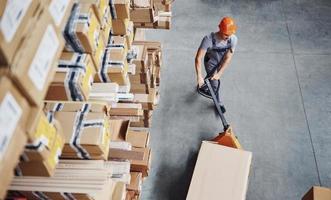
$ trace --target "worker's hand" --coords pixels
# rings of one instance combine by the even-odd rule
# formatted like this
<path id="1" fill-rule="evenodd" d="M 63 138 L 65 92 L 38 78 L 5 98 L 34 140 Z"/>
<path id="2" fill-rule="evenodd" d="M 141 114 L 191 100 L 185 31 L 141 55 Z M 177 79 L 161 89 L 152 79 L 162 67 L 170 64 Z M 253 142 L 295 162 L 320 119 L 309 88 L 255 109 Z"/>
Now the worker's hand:
<path id="1" fill-rule="evenodd" d="M 211 79 L 212 80 L 219 80 L 221 75 L 219 73 L 215 73 Z"/>
<path id="2" fill-rule="evenodd" d="M 201 77 L 199 77 L 198 80 L 198 87 L 200 88 L 204 83 L 204 79 Z"/>

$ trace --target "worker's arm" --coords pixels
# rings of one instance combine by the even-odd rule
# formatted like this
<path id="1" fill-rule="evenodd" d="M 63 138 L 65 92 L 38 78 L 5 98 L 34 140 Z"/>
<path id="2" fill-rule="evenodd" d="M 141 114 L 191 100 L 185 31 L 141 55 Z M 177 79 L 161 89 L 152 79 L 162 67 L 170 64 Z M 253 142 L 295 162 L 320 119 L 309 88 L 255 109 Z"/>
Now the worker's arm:
<path id="1" fill-rule="evenodd" d="M 206 52 L 206 50 L 199 48 L 196 54 L 195 61 L 195 65 L 197 80 L 197 82 L 200 88 L 204 83 L 204 80 L 202 76 L 201 67 L 201 61 L 204 56 Z"/>
<path id="2" fill-rule="evenodd" d="M 227 67 L 228 67 L 233 55 L 233 51 L 231 50 L 232 49 L 228 50 L 224 56 L 224 58 L 221 63 L 219 67 L 219 69 L 217 73 L 216 72 L 212 78 L 212 80 L 216 80 L 220 79 L 220 78 L 224 72 Z"/>

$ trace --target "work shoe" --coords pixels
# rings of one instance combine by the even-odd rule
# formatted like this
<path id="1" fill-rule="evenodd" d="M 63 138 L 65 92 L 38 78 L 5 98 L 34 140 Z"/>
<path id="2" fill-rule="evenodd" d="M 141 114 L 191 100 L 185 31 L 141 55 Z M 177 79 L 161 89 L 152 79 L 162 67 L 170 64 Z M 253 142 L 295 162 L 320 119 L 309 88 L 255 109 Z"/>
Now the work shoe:
<path id="1" fill-rule="evenodd" d="M 220 105 L 220 108 L 223 114 L 227 111 L 226 110 L 224 106 L 225 105 Z"/>
<path id="2" fill-rule="evenodd" d="M 201 87 L 197 86 L 197 89 L 198 93 L 205 97 L 209 98 L 213 98 L 212 97 L 207 85 L 205 84 L 204 83 Z"/>

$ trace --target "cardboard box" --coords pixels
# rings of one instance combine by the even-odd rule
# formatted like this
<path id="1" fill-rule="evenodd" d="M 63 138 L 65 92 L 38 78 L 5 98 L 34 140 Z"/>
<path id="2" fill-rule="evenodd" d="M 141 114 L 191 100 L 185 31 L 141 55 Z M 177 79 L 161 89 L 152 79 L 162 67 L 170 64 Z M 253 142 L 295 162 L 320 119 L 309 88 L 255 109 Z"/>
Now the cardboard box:
<path id="1" fill-rule="evenodd" d="M 54 27 L 56 28 L 59 33 L 62 33 L 64 29 L 71 14 L 71 12 L 74 2 L 74 0 L 51 0 L 51 1 L 48 7 L 48 12 L 50 13 Z"/>
<path id="2" fill-rule="evenodd" d="M 65 140 L 65 145 L 62 154 L 61 158 L 82 159 L 102 159 L 107 160 L 108 156 L 109 149 L 109 145 L 111 134 L 109 127 L 109 123 L 107 117 L 104 113 L 92 113 L 83 111 L 85 112 L 56 112 L 54 116 L 60 123 L 63 129 L 64 136 Z"/>
<path id="3" fill-rule="evenodd" d="M 143 177 L 147 177 L 149 174 L 149 172 L 151 164 L 151 150 L 148 146 L 147 148 L 133 148 L 133 150 L 144 152 L 144 159 L 142 160 L 130 160 L 131 166 L 131 171 L 134 172 L 141 172 Z"/>
<path id="4" fill-rule="evenodd" d="M 138 200 L 139 198 L 139 196 L 138 198 L 134 191 L 128 191 L 127 189 L 126 194 L 126 196 L 125 200 Z"/>
<path id="5" fill-rule="evenodd" d="M 54 78 L 49 88 L 45 100 L 59 100 L 82 101 L 88 99 L 91 88 L 93 82 L 93 78 L 95 74 L 95 68 L 92 60 L 88 54 L 84 54 L 68 52 L 63 52 L 59 61 L 59 64 Z"/>
<path id="6" fill-rule="evenodd" d="M 167 12 L 170 12 L 172 7 L 172 2 L 174 1 L 170 0 L 154 0 L 154 4 L 158 11 L 159 10 Z"/>
<path id="7" fill-rule="evenodd" d="M 155 101 L 155 94 L 134 94 L 134 98 L 133 102 L 140 103 L 142 104 L 144 110 L 152 110 L 154 109 Z"/>
<path id="8" fill-rule="evenodd" d="M 151 121 L 152 123 L 151 119 L 140 119 L 140 120 L 136 122 L 132 122 L 131 125 L 133 127 L 139 127 L 150 128 L 151 126 Z"/>
<path id="9" fill-rule="evenodd" d="M 87 53 L 94 54 L 98 46 L 98 40 L 100 33 L 100 25 L 94 12 L 91 4 L 74 4 L 71 15 L 65 29 L 64 33 L 64 37 L 66 41 L 66 50 L 71 51 L 82 53 Z"/>
<path id="10" fill-rule="evenodd" d="M 130 19 L 114 19 L 112 20 L 113 34 L 116 35 L 126 35 L 128 34 L 129 20 Z"/>
<path id="11" fill-rule="evenodd" d="M 203 141 L 201 146 L 191 182 L 186 200 L 205 199 L 216 200 L 220 199 L 221 194 L 222 199 L 241 200 L 246 199 L 246 194 L 248 183 L 248 178 L 252 156 L 251 152 L 236 149 L 212 143 L 207 141 Z"/>
<path id="12" fill-rule="evenodd" d="M 112 148 L 110 148 L 108 158 L 108 160 L 114 159 L 127 160 L 127 159 L 132 160 L 143 160 L 145 155 L 144 152 L 140 151 L 132 150 L 127 150 Z"/>
<path id="13" fill-rule="evenodd" d="M 142 173 L 136 172 L 132 172 L 130 173 L 131 175 L 131 179 L 130 183 L 127 187 L 128 192 L 129 191 L 133 191 L 135 194 L 139 195 L 141 193 L 142 187 Z"/>
<path id="14" fill-rule="evenodd" d="M 161 18 L 160 16 L 157 22 L 157 26 L 154 28 L 159 29 L 164 29 L 169 30 L 171 27 L 171 17 L 167 16 L 162 16 Z"/>
<path id="15" fill-rule="evenodd" d="M 128 72 L 128 65 L 124 48 L 118 47 L 107 47 L 105 51 L 102 65 L 98 73 L 95 77 L 94 81 L 97 82 L 115 82 L 119 84 L 120 85 L 127 85 L 128 83 L 127 70 Z"/>
<path id="16" fill-rule="evenodd" d="M 149 146 L 149 141 L 150 135 L 148 129 L 144 129 L 140 130 L 138 129 L 134 129 L 130 128 L 127 133 L 125 139 L 125 141 L 129 142 L 134 147 L 140 148 L 144 148 Z"/>
<path id="17" fill-rule="evenodd" d="M 145 94 L 147 93 L 147 88 L 146 84 L 136 83 L 134 84 L 132 84 L 130 92 L 132 93 L 136 93 Z"/>
<path id="18" fill-rule="evenodd" d="M 0 65 L 10 65 L 25 35 L 29 32 L 29 28 L 36 22 L 33 18 L 40 6 L 40 0 L 34 0 L 21 2 L 20 0 L 2 0 L 0 3 L 1 4 L 0 9 L 1 10 L 0 15 L 1 26 L 0 29 Z"/>
<path id="19" fill-rule="evenodd" d="M 1 76 L 0 79 L 0 142 L 0 186 L 0 200 L 4 197 L 7 188 L 13 176 L 13 171 L 17 163 L 18 163 L 19 157 L 22 152 L 27 140 L 27 137 L 24 131 L 26 127 L 27 120 L 30 110 L 28 103 L 9 78 L 5 76 Z"/>
<path id="20" fill-rule="evenodd" d="M 302 200 L 330 200 L 331 198 L 331 189 L 329 188 L 321 187 L 317 186 L 313 186 L 302 198 Z"/>
<path id="21" fill-rule="evenodd" d="M 0 166 L 0 199 L 4 198 L 5 195 L 8 187 L 10 184 L 14 174 L 14 169 L 17 164 L 19 160 L 19 157 L 22 151 L 27 140 L 26 134 L 19 128 L 16 128 L 16 129 L 11 138 L 7 148 L 6 148 L 4 153 L 2 149 L 1 155 Z"/>
<path id="22" fill-rule="evenodd" d="M 48 88 L 48 86 L 54 75 L 57 60 L 62 50 L 64 42 L 62 36 L 59 36 L 52 25 L 50 24 L 51 18 L 48 12 L 44 11 L 38 16 L 38 22 L 33 30 L 25 38 L 16 54 L 10 67 L 2 67 L 0 70 L 0 74 L 2 75 L 6 74 L 11 77 L 28 99 L 31 104 L 39 106 L 44 98 Z"/>
<path id="23" fill-rule="evenodd" d="M 99 22 L 101 24 L 103 20 L 103 18 L 105 14 L 108 7 L 109 7 L 108 4 L 109 1 L 107 0 L 80 0 L 79 3 L 82 4 L 90 4 L 92 7 Z"/>
<path id="24" fill-rule="evenodd" d="M 108 42 L 107 47 L 112 47 L 123 48 L 124 50 L 124 54 L 126 55 L 128 51 L 127 40 L 126 42 L 127 38 L 123 36 L 112 36 L 110 39 L 109 44 Z"/>
<path id="25" fill-rule="evenodd" d="M 97 49 L 96 50 L 92 55 L 92 59 L 94 63 L 96 71 L 99 71 L 102 65 L 103 59 L 105 48 L 105 40 L 103 34 L 100 34 L 98 37 Z M 102 30 L 101 31 L 102 33 Z"/>
<path id="26" fill-rule="evenodd" d="M 113 119 L 109 120 L 112 137 L 111 135 L 111 141 L 125 141 L 125 137 L 127 133 L 130 126 L 130 121 L 124 120 L 116 120 Z"/>
<path id="27" fill-rule="evenodd" d="M 50 144 L 48 149 L 49 153 L 48 152 L 47 157 L 43 157 L 43 159 L 34 159 L 30 157 L 29 156 L 27 161 L 23 159 L 16 168 L 16 173 L 21 176 L 53 176 L 55 171 L 56 165 L 58 164 L 60 155 L 61 155 L 64 144 L 64 139 L 61 130 L 58 128 L 56 131 L 56 133 L 52 139 L 53 140 L 49 142 Z"/>
<path id="28" fill-rule="evenodd" d="M 132 51 L 133 49 L 135 56 L 136 54 L 136 58 L 132 60 L 133 64 L 137 65 L 136 66 L 136 72 L 141 73 L 146 73 L 146 72 L 148 68 L 147 64 L 148 62 L 147 49 L 144 44 L 141 44 L 137 45 L 132 45 Z"/>
<path id="29" fill-rule="evenodd" d="M 108 7 L 107 5 L 106 10 L 104 17 L 102 19 L 101 24 L 100 22 L 102 33 L 105 39 L 105 44 L 107 44 L 109 40 L 112 28 L 112 22 L 110 10 L 109 5 Z"/>
<path id="30" fill-rule="evenodd" d="M 128 116 L 142 116 L 143 114 L 142 106 L 141 104 L 127 103 L 115 103 L 110 106 L 109 114 L 111 115 Z"/>
<path id="31" fill-rule="evenodd" d="M 97 113 L 104 113 L 107 115 L 108 115 L 108 111 L 109 109 L 107 104 L 106 103 L 98 102 L 79 102 L 57 101 L 45 101 L 44 108 L 43 108 L 45 112 L 56 112 L 60 111 L 65 112 L 80 112 L 84 110 L 84 109 L 88 109 L 90 111 L 88 112 Z"/>
<path id="32" fill-rule="evenodd" d="M 132 8 L 147 8 L 152 6 L 154 2 L 153 0 L 135 0 L 131 5 Z"/>
<path id="33" fill-rule="evenodd" d="M 171 17 L 165 16 L 158 16 L 158 20 L 153 23 L 146 23 L 138 22 L 134 22 L 134 27 L 139 28 L 157 29 L 164 29 L 169 30 L 171 27 Z"/>
<path id="34" fill-rule="evenodd" d="M 128 49 L 131 49 L 132 47 L 133 40 L 134 36 L 134 25 L 132 21 L 129 21 L 127 32 L 126 36 L 127 40 L 126 39 L 127 43 Z"/>
<path id="35" fill-rule="evenodd" d="M 0 144 L 2 144 L 0 150 L 4 150 L 7 145 L 5 141 L 9 142 L 11 136 L 15 131 L 16 127 L 20 127 L 24 130 L 26 129 L 28 117 L 30 113 L 30 108 L 27 101 L 22 94 L 14 84 L 12 80 L 11 80 L 6 76 L 0 76 L 0 116 L 1 120 L 0 124 L 1 132 L 1 140 Z M 1 155 L 0 160 L 1 162 Z"/>
<path id="36" fill-rule="evenodd" d="M 115 0 L 111 1 L 111 6 L 114 10 L 113 11 L 114 14 L 113 19 L 122 19 L 120 20 L 129 19 L 130 17 L 130 12 L 129 8 L 130 2 L 129 0 Z"/>
<path id="37" fill-rule="evenodd" d="M 27 130 L 29 138 L 28 142 L 25 146 L 25 150 L 21 157 L 26 161 L 41 161 L 46 159 L 49 157 L 53 142 L 56 139 L 57 131 L 56 127 L 52 124 L 51 124 L 42 110 L 37 114 L 36 119 L 36 124 L 35 128 L 31 132 Z"/>
<path id="38" fill-rule="evenodd" d="M 131 9 L 130 10 L 130 18 L 135 24 L 135 22 L 144 23 L 152 23 L 156 21 L 157 20 L 157 16 L 153 5 L 150 5 L 150 7 L 138 8 L 140 7 L 134 7 Z"/>

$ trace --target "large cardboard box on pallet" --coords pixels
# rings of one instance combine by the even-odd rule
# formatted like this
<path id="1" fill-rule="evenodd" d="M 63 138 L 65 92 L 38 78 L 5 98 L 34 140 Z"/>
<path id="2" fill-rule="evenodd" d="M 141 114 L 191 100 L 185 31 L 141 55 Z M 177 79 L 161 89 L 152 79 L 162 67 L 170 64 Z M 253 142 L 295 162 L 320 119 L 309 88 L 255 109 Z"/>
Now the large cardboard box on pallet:
<path id="1" fill-rule="evenodd" d="M 330 200 L 331 198 L 331 188 L 320 187 L 318 186 L 313 186 L 302 198 L 302 200 Z"/>
<path id="2" fill-rule="evenodd" d="M 205 199 L 212 200 L 226 199 L 237 200 L 245 200 L 248 183 L 248 178 L 252 157 L 252 153 L 247 151 L 232 148 L 220 145 L 207 141 L 203 141 L 201 146 L 189 189 L 186 199 L 191 200 Z"/>
<path id="3" fill-rule="evenodd" d="M 38 9 L 40 9 L 40 0 L 28 0 L 24 1 L 18 0 L 2 0 L 0 3 L 0 60 L 0 64 L 5 65 L 10 64 L 20 45 L 23 39 L 35 22 L 33 17 Z"/>
<path id="4" fill-rule="evenodd" d="M 26 127 L 27 118 L 29 114 L 30 110 L 28 103 L 16 87 L 8 77 L 2 76 L 0 79 L 0 146 L 0 199 L 3 198 L 6 192 L 6 189 L 10 182 L 13 176 L 13 171 L 19 159 L 19 156 L 23 150 L 25 144 L 27 140 L 26 135 L 24 131 Z"/>
<path id="5" fill-rule="evenodd" d="M 83 54 L 71 52 L 63 52 L 60 58 L 56 73 L 53 79 L 49 88 L 45 100 L 62 100 L 79 101 L 88 100 L 91 88 L 95 74 L 95 69 L 94 64 L 89 54 Z"/>
<path id="6" fill-rule="evenodd" d="M 50 25 L 51 17 L 47 11 L 43 10 L 38 16 L 38 22 L 35 27 L 25 38 L 16 54 L 10 67 L 1 67 L 0 73 L 2 75 L 6 74 L 12 78 L 27 98 L 32 105 L 40 105 L 47 91 L 48 86 L 54 75 L 57 60 L 62 50 L 64 43 L 62 36 L 59 35 L 51 24 Z"/>

